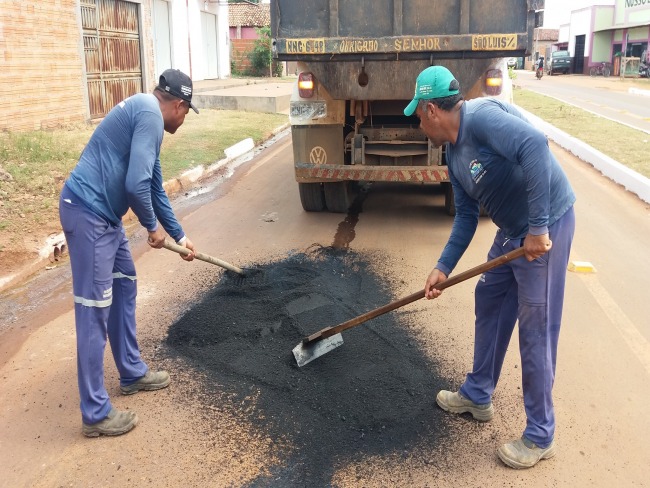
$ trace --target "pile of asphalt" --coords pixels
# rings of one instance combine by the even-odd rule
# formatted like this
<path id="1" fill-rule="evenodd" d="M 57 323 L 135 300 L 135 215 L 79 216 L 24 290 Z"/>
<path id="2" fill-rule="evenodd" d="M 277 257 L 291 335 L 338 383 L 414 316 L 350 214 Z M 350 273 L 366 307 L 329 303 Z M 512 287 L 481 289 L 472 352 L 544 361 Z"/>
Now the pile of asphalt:
<path id="1" fill-rule="evenodd" d="M 369 455 L 401 455 L 418 446 L 435 447 L 447 434 L 447 417 L 435 405 L 435 393 L 450 383 L 439 375 L 435 364 L 423 354 L 408 326 L 408 316 L 398 311 L 386 314 L 343 333 L 345 344 L 299 369 L 291 351 L 304 337 L 325 327 L 333 326 L 394 300 L 385 276 L 381 276 L 370 263 L 378 260 L 349 251 L 318 247 L 310 252 L 293 254 L 282 261 L 262 265 L 258 274 L 243 279 L 224 275 L 220 282 L 171 326 L 167 341 L 171 350 L 201 372 L 208 390 L 212 385 L 228 392 L 232 409 L 241 409 L 244 404 L 248 420 L 270 438 L 291 448 L 284 463 L 262 479 L 255 480 L 250 486 L 328 486 L 338 464 Z M 221 395 L 215 401 L 223 402 Z"/>

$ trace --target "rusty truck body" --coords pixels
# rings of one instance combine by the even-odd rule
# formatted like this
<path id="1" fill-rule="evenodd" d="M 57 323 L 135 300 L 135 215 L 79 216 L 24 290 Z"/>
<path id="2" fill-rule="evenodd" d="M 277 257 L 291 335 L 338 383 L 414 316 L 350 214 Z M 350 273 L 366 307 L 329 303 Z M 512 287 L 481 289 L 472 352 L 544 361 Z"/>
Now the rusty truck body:
<path id="1" fill-rule="evenodd" d="M 346 212 L 353 201 L 353 188 L 357 183 L 385 181 L 423 184 L 436 183 L 445 185 L 445 204 L 448 210 L 454 207 L 443 148 L 435 147 L 419 129 L 419 121 L 415 116 L 405 117 L 403 110 L 413 96 L 416 77 L 426 67 L 439 64 L 448 67 L 457 78 L 465 99 L 487 96 L 505 97 L 504 85 L 510 83 L 504 59 L 530 55 L 536 10 L 543 8 L 544 0 L 271 0 L 271 28 L 274 58 L 279 61 L 297 61 L 298 77 L 290 103 L 290 121 L 292 132 L 295 173 L 303 208 L 308 211 Z"/>

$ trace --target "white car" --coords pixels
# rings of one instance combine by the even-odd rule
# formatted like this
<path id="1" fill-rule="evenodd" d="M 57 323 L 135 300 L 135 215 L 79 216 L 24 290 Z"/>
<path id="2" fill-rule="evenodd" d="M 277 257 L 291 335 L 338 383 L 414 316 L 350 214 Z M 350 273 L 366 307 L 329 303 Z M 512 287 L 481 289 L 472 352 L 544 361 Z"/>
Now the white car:
<path id="1" fill-rule="evenodd" d="M 507 59 L 507 67 L 510 68 L 515 68 L 517 65 L 517 58 L 513 57 Z"/>

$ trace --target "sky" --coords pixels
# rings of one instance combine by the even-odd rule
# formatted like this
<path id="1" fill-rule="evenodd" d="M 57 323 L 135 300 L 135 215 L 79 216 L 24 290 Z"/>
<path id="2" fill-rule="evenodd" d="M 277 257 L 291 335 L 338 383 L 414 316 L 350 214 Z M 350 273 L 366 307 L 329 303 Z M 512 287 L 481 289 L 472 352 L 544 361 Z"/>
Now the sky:
<path id="1" fill-rule="evenodd" d="M 614 5 L 616 0 L 545 0 L 544 23 L 544 28 L 558 28 L 564 24 L 568 24 L 570 20 L 570 15 L 571 11 L 594 5 Z"/>

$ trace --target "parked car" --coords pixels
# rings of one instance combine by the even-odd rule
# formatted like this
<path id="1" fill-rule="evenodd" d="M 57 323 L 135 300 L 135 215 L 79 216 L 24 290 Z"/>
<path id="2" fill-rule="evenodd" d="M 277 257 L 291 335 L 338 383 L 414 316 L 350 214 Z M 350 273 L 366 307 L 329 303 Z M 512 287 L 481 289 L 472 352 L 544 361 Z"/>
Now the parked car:
<path id="1" fill-rule="evenodd" d="M 507 67 L 510 68 L 516 68 L 517 64 L 517 58 L 513 57 L 507 59 Z"/>
<path id="2" fill-rule="evenodd" d="M 555 51 L 551 53 L 550 58 L 546 60 L 546 68 L 547 74 L 553 76 L 551 75 L 559 73 L 568 74 L 571 70 L 571 57 L 568 51 Z"/>

